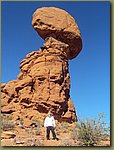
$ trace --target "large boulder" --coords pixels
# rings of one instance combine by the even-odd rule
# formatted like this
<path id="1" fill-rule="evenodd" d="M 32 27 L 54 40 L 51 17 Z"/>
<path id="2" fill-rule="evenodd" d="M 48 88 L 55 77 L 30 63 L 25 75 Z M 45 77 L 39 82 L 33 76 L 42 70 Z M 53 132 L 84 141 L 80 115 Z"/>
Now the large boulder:
<path id="1" fill-rule="evenodd" d="M 69 53 L 68 59 L 71 59 L 77 56 L 79 53 L 82 47 L 82 41 L 80 31 L 77 24 L 76 23 L 74 19 L 70 14 L 63 10 L 58 8 L 52 7 L 43 7 L 41 8 L 36 10 L 32 16 L 32 24 L 34 28 L 43 39 L 46 39 L 48 37 L 52 37 L 69 45 L 70 52 Z"/>

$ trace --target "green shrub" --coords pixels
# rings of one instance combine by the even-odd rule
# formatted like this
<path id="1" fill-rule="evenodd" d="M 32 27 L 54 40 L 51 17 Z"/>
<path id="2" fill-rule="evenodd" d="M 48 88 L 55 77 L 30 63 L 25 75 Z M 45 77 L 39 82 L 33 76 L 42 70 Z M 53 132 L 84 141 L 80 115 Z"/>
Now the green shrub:
<path id="1" fill-rule="evenodd" d="M 97 121 L 96 119 L 89 119 L 83 120 L 79 119 L 78 126 L 79 129 L 77 131 L 76 127 L 72 133 L 72 138 L 76 140 L 76 139 L 79 140 L 81 141 L 79 142 L 81 142 L 83 146 L 94 146 L 98 144 L 99 144 L 100 141 L 106 137 L 107 134 L 109 137 L 109 128 L 104 126 L 106 126 L 106 123 L 101 120 L 104 118 L 104 114 L 100 113 L 99 115 L 98 113 L 98 117 Z"/>

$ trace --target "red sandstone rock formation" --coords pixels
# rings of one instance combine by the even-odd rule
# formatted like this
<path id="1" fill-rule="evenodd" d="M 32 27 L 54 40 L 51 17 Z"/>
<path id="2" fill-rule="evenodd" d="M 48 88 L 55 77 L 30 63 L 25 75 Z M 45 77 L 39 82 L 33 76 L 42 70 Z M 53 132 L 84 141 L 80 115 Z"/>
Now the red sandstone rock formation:
<path id="1" fill-rule="evenodd" d="M 45 39 L 48 37 L 52 37 L 59 41 L 63 42 L 63 43 L 67 44 L 68 49 L 69 51 L 67 57 L 67 59 L 72 59 L 78 55 L 82 47 L 82 42 L 81 38 L 80 31 L 77 24 L 76 23 L 73 17 L 65 11 L 58 8 L 52 7 L 42 7 L 44 8 L 37 9 L 34 13 L 32 17 L 32 24 L 34 28 L 43 39 Z"/>
<path id="2" fill-rule="evenodd" d="M 35 29 L 38 33 L 44 40 L 44 46 L 38 51 L 34 51 L 27 55 L 25 59 L 21 61 L 20 66 L 20 74 L 18 75 L 18 79 L 1 85 L 2 99 L 1 103 L 2 105 L 2 113 L 11 113 L 14 117 L 15 122 L 21 118 L 24 118 L 24 122 L 25 126 L 30 126 L 31 122 L 35 116 L 39 116 L 39 118 L 44 117 L 48 112 L 51 109 L 55 117 L 58 121 L 62 121 L 73 122 L 76 120 L 76 114 L 74 106 L 70 98 L 70 79 L 68 65 L 68 60 L 73 58 L 77 56 L 80 51 L 82 47 L 82 42 L 79 29 L 75 21 L 68 13 L 63 10 L 57 8 L 51 7 L 46 7 L 38 9 L 33 15 L 32 18 L 32 24 Z"/>

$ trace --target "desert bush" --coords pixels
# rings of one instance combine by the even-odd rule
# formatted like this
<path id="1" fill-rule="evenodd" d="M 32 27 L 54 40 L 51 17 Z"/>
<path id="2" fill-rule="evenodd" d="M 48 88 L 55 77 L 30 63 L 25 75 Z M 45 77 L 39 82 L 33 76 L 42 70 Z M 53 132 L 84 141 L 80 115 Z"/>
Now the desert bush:
<path id="1" fill-rule="evenodd" d="M 1 128 L 2 130 L 6 131 L 13 130 L 15 125 L 13 124 L 15 123 L 7 122 L 3 122 Z"/>
<path id="2" fill-rule="evenodd" d="M 35 146 L 35 138 L 28 138 L 26 145 L 27 146 Z"/>
<path id="3" fill-rule="evenodd" d="M 33 134 L 37 135 L 41 135 L 41 131 L 39 128 L 33 132 L 35 133 Z"/>
<path id="4" fill-rule="evenodd" d="M 74 141 L 77 140 L 78 140 L 78 138 L 79 130 L 77 128 L 73 128 L 72 133 L 71 131 L 71 136 Z"/>
<path id="5" fill-rule="evenodd" d="M 70 140 L 68 139 L 62 139 L 61 142 L 62 144 L 59 146 L 72 146 L 72 144 Z"/>
<path id="6" fill-rule="evenodd" d="M 68 129 L 68 122 L 62 122 L 61 125 L 61 129 L 63 133 L 67 133 Z"/>
<path id="7" fill-rule="evenodd" d="M 41 139 L 29 138 L 27 141 L 26 146 L 43 146 L 43 143 Z"/>
<path id="8" fill-rule="evenodd" d="M 3 131 L 7 131 L 12 130 L 14 129 L 15 125 L 12 120 L 12 116 L 10 115 L 1 115 L 1 128 Z"/>
<path id="9" fill-rule="evenodd" d="M 26 131 L 27 133 L 33 135 L 31 134 L 36 135 L 41 135 L 41 129 L 39 128 L 34 129 L 30 128 L 31 129 L 26 129 Z"/>
<path id="10" fill-rule="evenodd" d="M 30 133 L 28 134 L 41 135 L 42 131 L 41 133 L 42 123 L 42 121 L 40 120 L 33 120 L 31 126 L 31 128 L 27 129 L 26 128 L 26 132 Z"/>
<path id="11" fill-rule="evenodd" d="M 35 146 L 44 146 L 44 145 L 41 139 L 37 139 L 36 142 Z"/>
<path id="12" fill-rule="evenodd" d="M 94 146 L 98 144 L 99 144 L 100 141 L 106 137 L 107 134 L 109 137 L 109 127 L 106 127 L 106 123 L 101 120 L 105 117 L 104 114 L 100 113 L 98 115 L 98 119 L 89 119 L 83 120 L 79 119 L 78 122 L 79 120 L 78 125 L 79 129 L 77 131 L 76 127 L 72 133 L 72 138 L 76 140 L 76 139 L 81 141 L 82 145 L 85 146 Z"/>

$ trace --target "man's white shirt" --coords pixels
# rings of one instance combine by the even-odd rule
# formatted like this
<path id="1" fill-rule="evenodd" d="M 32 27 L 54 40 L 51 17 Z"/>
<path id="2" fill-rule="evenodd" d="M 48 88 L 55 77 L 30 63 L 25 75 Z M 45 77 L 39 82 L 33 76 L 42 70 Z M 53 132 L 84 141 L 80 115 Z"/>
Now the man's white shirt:
<path id="1" fill-rule="evenodd" d="M 55 121 L 53 116 L 47 116 L 45 119 L 44 123 L 44 127 L 52 126 L 55 127 Z"/>

